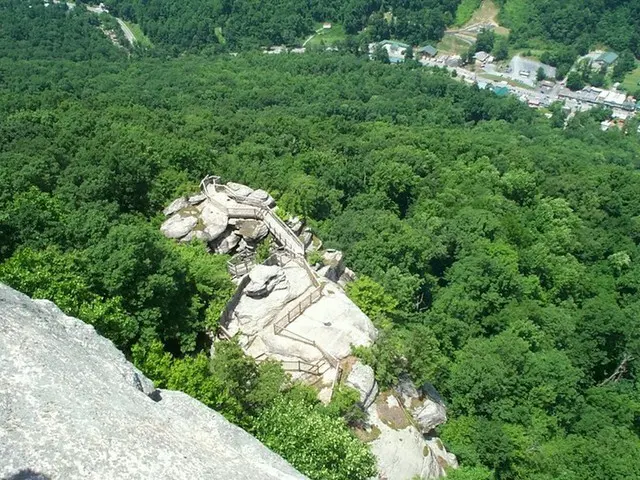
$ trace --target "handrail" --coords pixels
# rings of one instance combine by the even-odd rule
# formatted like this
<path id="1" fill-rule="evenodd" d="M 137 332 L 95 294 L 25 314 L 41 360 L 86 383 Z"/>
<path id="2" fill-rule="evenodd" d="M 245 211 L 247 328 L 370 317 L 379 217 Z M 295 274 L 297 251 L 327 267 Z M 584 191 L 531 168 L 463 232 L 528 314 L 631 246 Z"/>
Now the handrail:
<path id="1" fill-rule="evenodd" d="M 306 260 L 303 256 L 296 255 L 294 258 L 298 264 L 304 268 L 312 282 L 315 287 L 320 287 L 321 284 L 319 280 L 315 271 L 311 268 Z"/>
<path id="2" fill-rule="evenodd" d="M 227 340 L 231 340 L 233 338 L 229 331 L 222 325 L 219 325 L 219 328 L 220 336 L 227 339 Z"/>
<path id="3" fill-rule="evenodd" d="M 283 370 L 288 371 L 298 371 L 313 374 L 320 377 L 320 361 L 315 363 L 311 363 L 300 360 L 278 360 L 282 366 Z M 253 359 L 258 363 L 261 363 L 270 359 L 266 354 L 267 353 L 263 353 Z"/>
<path id="4" fill-rule="evenodd" d="M 323 286 L 319 286 L 306 295 L 299 297 L 292 307 L 289 308 L 285 313 L 281 313 L 274 323 L 274 331 L 277 335 L 304 312 L 311 305 L 321 298 Z M 308 304 L 303 308 L 304 302 L 308 302 Z"/>

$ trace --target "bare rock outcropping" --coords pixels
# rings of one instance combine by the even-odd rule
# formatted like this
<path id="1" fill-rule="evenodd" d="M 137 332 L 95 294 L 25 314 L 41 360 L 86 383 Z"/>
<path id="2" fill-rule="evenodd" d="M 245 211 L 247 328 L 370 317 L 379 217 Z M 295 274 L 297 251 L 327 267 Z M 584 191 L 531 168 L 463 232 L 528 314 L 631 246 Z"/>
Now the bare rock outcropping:
<path id="1" fill-rule="evenodd" d="M 77 319 L 66 316 L 51 302 L 31 299 L 0 283 L 0 479 L 29 472 L 30 478 L 63 479 L 155 479 L 290 480 L 307 478 L 250 435 L 198 401 L 180 392 L 155 389 L 152 383 L 125 359 L 110 341 L 98 335 L 92 327 Z"/>
<path id="2" fill-rule="evenodd" d="M 357 361 L 352 354 L 353 347 L 369 347 L 375 342 L 378 333 L 373 323 L 345 293 L 344 286 L 355 279 L 355 274 L 345 266 L 342 251 L 322 248 L 322 241 L 297 217 L 291 217 L 284 222 L 276 217 L 277 208 L 268 193 L 235 183 L 220 184 L 219 177 L 208 176 L 200 183 L 205 199 L 196 207 L 202 211 L 191 231 L 181 241 L 189 240 L 203 229 L 200 223 L 207 223 L 205 213 L 209 208 L 221 212 L 216 221 L 221 232 L 208 246 L 215 253 L 236 253 L 227 266 L 238 284 L 236 292 L 221 316 L 219 336 L 223 338 L 236 337 L 246 353 L 259 362 L 268 359 L 277 360 L 293 378 L 313 385 L 318 391 L 318 398 L 325 403 L 331 399 L 336 386 L 343 383 L 359 391 L 361 408 L 368 414 L 365 438 L 370 439 L 372 451 L 377 456 L 380 477 L 389 480 L 433 479 L 445 476 L 447 468 L 457 466 L 455 456 L 447 452 L 438 438 L 433 436 L 433 428 L 447 420 L 445 406 L 437 394 L 425 395 L 407 381 L 398 386 L 398 392 L 380 392 L 372 368 Z M 163 225 L 163 232 L 172 237 L 167 227 L 182 226 L 193 211 L 193 202 L 177 199 L 164 211 L 169 217 Z M 255 253 L 260 241 L 271 233 L 270 255 L 260 266 Z"/>

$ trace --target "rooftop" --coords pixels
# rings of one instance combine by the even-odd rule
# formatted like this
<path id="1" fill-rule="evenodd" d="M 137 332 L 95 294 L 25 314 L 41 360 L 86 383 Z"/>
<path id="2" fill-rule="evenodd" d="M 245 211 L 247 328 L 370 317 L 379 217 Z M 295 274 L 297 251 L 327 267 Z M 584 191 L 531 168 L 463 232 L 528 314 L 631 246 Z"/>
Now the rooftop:
<path id="1" fill-rule="evenodd" d="M 435 56 L 437 53 L 437 49 L 431 45 L 427 45 L 418 49 L 418 53 L 425 53 L 431 56 Z"/>
<path id="2" fill-rule="evenodd" d="M 409 46 L 410 45 L 394 40 L 384 40 L 377 45 L 382 46 L 388 45 L 392 47 L 399 48 L 408 48 Z"/>
<path id="3" fill-rule="evenodd" d="M 617 60 L 618 56 L 619 55 L 614 52 L 606 52 L 602 54 L 597 58 L 597 61 L 609 64 L 609 65 L 613 63 Z"/>

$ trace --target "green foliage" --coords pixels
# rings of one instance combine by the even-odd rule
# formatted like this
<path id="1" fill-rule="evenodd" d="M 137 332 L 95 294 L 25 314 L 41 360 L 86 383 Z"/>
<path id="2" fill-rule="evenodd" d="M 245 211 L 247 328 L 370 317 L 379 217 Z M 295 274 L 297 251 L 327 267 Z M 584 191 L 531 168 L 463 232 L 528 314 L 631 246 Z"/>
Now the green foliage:
<path id="1" fill-rule="evenodd" d="M 75 316 L 94 326 L 100 334 L 109 338 L 120 348 L 127 348 L 138 333 L 138 324 L 132 316 L 128 315 L 122 305 L 122 298 L 117 296 L 103 298 L 93 293 L 87 284 L 79 257 L 73 254 L 65 254 L 51 247 L 41 251 L 36 251 L 29 248 L 20 249 L 8 260 L 0 266 L 0 280 L 34 298 L 51 300 L 68 315 Z"/>
<path id="2" fill-rule="evenodd" d="M 494 480 L 494 476 L 492 471 L 487 469 L 483 467 L 469 467 L 463 466 L 457 469 L 452 469 L 447 472 L 447 477 L 451 480 Z"/>
<path id="3" fill-rule="evenodd" d="M 635 62 L 636 60 L 633 53 L 628 50 L 624 50 L 619 56 L 613 67 L 612 76 L 613 81 L 622 81 L 627 73 L 632 71 L 635 67 Z"/>
<path id="4" fill-rule="evenodd" d="M 289 460 L 292 465 L 313 479 L 340 480 L 364 480 L 375 474 L 375 460 L 366 446 L 360 442 L 346 429 L 342 420 L 337 418 L 328 419 L 319 411 L 317 406 L 302 402 L 295 402 L 285 397 L 277 400 L 256 419 L 255 434 L 264 444 Z"/>
<path id="5" fill-rule="evenodd" d="M 316 250 L 314 250 L 307 255 L 307 260 L 310 265 L 312 265 L 323 264 L 324 260 L 322 253 Z"/>
<path id="6" fill-rule="evenodd" d="M 482 51 L 489 52 L 493 51 L 495 40 L 495 35 L 493 30 L 488 29 L 484 29 L 478 33 L 476 41 L 475 48 L 476 52 Z"/>
<path id="7" fill-rule="evenodd" d="M 263 263 L 270 255 L 272 244 L 272 240 L 271 236 L 267 236 L 256 248 L 256 254 L 255 259 L 257 263 Z"/>
<path id="8" fill-rule="evenodd" d="M 571 71 L 567 77 L 566 84 L 567 88 L 575 91 L 584 88 L 585 83 L 580 74 L 575 71 Z"/>
<path id="9" fill-rule="evenodd" d="M 27 293 L 56 301 L 64 311 L 89 321 L 121 347 L 160 387 L 184 389 L 250 431 L 258 431 L 312 478 L 355 478 L 371 474 L 367 451 L 349 435 L 343 415 L 350 416 L 354 394 L 339 392 L 328 410 L 314 402 L 315 391 L 291 383 L 279 365 L 267 362 L 257 365 L 232 344 L 216 344 L 216 360 L 209 362 L 207 332 L 215 327 L 220 308 L 233 289 L 224 272 L 224 257 L 209 256 L 202 245 L 185 246 L 161 237 L 159 210 L 177 195 L 193 193 L 200 178 L 210 173 L 274 192 L 283 206 L 306 216 L 326 245 L 343 250 L 347 265 L 360 275 L 348 293 L 381 328 L 379 342 L 355 352 L 374 368 L 381 386 L 393 385 L 401 374 L 436 385 L 450 409 L 442 438 L 471 476 L 534 480 L 638 477 L 638 361 L 640 357 L 640 223 L 636 200 L 640 198 L 639 141 L 631 122 L 627 132 L 600 132 L 601 109 L 577 115 L 566 125 L 561 105 L 552 105 L 550 121 L 516 100 L 467 87 L 440 70 L 391 67 L 341 52 L 273 56 L 260 54 L 171 56 L 169 36 L 150 52 L 125 56 L 85 17 L 55 6 L 28 9 L 15 2 L 4 2 L 0 23 L 0 278 Z M 345 28 L 352 33 L 371 25 L 349 48 L 357 54 L 373 35 L 401 32 L 416 38 L 435 31 L 457 3 L 412 7 L 394 4 L 390 22 L 376 6 L 345 5 Z M 191 30 L 189 3 L 176 6 L 172 28 L 140 22 L 151 38 Z M 562 77 L 583 46 L 580 34 L 570 46 L 556 42 L 545 47 Z M 502 10 L 510 22 L 529 18 L 542 5 L 508 0 Z M 510 43 L 547 36 L 532 17 L 530 37 L 513 27 Z M 227 49 L 249 44 L 229 26 L 222 25 Z M 199 39 L 185 34 L 175 43 L 206 45 L 206 28 Z M 544 29 L 571 26 L 573 16 L 546 22 Z M 588 69 L 582 64 L 576 74 L 582 82 Z M 629 18 L 620 16 L 614 24 L 624 26 Z M 165 2 L 148 6 L 157 14 Z M 340 439 L 329 448 L 324 437 Z"/>
<path id="10" fill-rule="evenodd" d="M 347 285 L 347 293 L 352 300 L 356 303 L 365 314 L 374 320 L 378 320 L 388 315 L 397 307 L 397 303 L 390 295 L 386 294 L 382 286 L 367 276 L 362 276 Z"/>
<path id="11" fill-rule="evenodd" d="M 496 36 L 493 47 L 492 53 L 496 61 L 500 61 L 505 60 L 509 57 L 509 38 L 501 36 Z"/>
<path id="12" fill-rule="evenodd" d="M 537 2 L 527 2 L 523 0 L 500 0 L 501 8 L 501 23 L 511 29 L 511 38 L 520 44 L 533 47 L 541 43 L 560 48 L 572 48 L 576 54 L 585 55 L 590 48 L 600 44 L 604 44 L 619 52 L 629 49 L 636 55 L 640 55 L 638 29 L 640 22 L 637 1 L 616 1 L 604 3 L 596 0 L 549 0 Z"/>
<path id="13" fill-rule="evenodd" d="M 338 417 L 342 417 L 348 424 L 353 426 L 363 424 L 366 419 L 367 415 L 362 409 L 360 403 L 360 395 L 358 391 L 345 385 L 337 385 L 333 392 L 331 401 L 327 407 L 328 414 Z"/>
<path id="14" fill-rule="evenodd" d="M 468 22 L 472 17 L 474 12 L 479 8 L 481 4 L 481 0 L 462 0 L 458 6 L 455 13 L 455 23 L 457 26 L 461 26 Z"/>

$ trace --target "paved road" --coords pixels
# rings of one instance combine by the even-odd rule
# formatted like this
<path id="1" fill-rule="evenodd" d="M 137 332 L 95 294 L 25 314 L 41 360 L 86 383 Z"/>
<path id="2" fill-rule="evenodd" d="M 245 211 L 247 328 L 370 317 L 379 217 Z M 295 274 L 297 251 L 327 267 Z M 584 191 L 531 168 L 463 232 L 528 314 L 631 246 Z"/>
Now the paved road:
<path id="1" fill-rule="evenodd" d="M 133 45 L 137 40 L 130 28 L 126 25 L 124 21 L 116 17 L 117 21 L 130 44 Z M 100 6 L 94 7 L 87 5 L 86 7 L 88 11 L 99 14 L 104 13 L 108 13 L 108 10 L 104 9 Z"/>
<path id="2" fill-rule="evenodd" d="M 137 41 L 135 36 L 128 26 L 126 25 L 124 21 L 119 18 L 116 18 L 117 21 L 125 35 L 130 44 L 133 45 Z"/>

